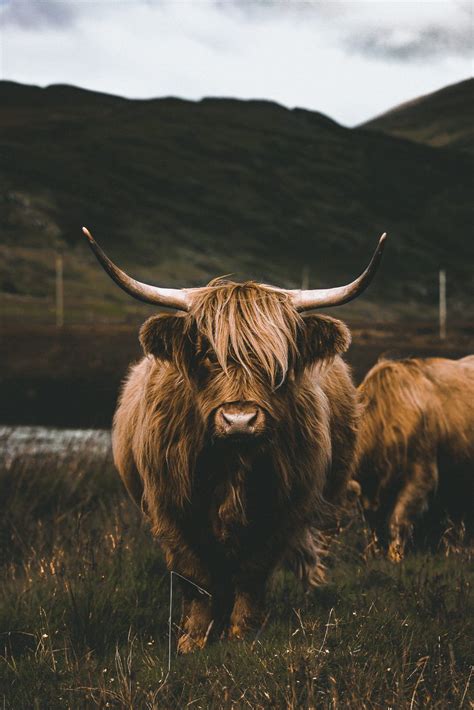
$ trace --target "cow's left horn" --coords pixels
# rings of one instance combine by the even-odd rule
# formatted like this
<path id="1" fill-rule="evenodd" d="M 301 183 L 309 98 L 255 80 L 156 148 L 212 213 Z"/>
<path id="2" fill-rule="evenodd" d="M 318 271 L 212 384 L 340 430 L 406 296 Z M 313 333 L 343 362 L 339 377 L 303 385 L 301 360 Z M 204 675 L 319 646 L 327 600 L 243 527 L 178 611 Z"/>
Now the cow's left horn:
<path id="1" fill-rule="evenodd" d="M 365 290 L 372 280 L 379 266 L 387 237 L 385 232 L 380 238 L 376 249 L 369 264 L 363 273 L 356 279 L 352 282 L 344 286 L 326 289 L 298 290 L 292 290 L 288 291 L 295 307 L 298 311 L 302 311 L 324 307 L 338 306 L 353 300 Z"/>
<path id="2" fill-rule="evenodd" d="M 186 290 L 182 289 L 164 288 L 152 286 L 138 281 L 129 276 L 112 262 L 94 239 L 87 228 L 83 227 L 83 231 L 87 238 L 90 246 L 97 259 L 109 276 L 127 293 L 137 299 L 144 302 L 185 311 L 189 310 L 190 304 L 190 295 Z"/>

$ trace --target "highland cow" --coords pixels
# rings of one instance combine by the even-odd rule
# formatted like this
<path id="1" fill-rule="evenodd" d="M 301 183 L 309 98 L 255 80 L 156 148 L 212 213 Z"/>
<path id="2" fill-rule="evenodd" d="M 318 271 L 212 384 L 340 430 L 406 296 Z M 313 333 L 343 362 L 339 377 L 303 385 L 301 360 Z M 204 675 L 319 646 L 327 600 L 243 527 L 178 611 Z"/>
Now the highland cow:
<path id="1" fill-rule="evenodd" d="M 138 299 L 179 311 L 150 317 L 141 328 L 140 339 L 146 357 L 130 370 L 114 419 L 113 444 L 115 463 L 128 491 L 143 510 L 165 554 L 167 566 L 207 590 L 212 597 L 200 594 L 190 585 L 182 585 L 185 601 L 179 652 L 187 652 L 204 645 L 211 634 L 238 638 L 261 625 L 266 584 L 277 567 L 286 560 L 309 585 L 321 579 L 316 531 L 344 493 L 353 461 L 357 407 L 356 392 L 347 366 L 339 356 L 350 346 L 350 332 L 342 322 L 324 315 L 302 315 L 303 311 L 344 303 L 361 294 L 376 272 L 383 248 L 383 237 L 366 271 L 348 286 L 322 290 L 292 291 L 251 282 L 239 283 L 216 279 L 206 287 L 190 289 L 162 289 L 137 282 L 115 266 L 84 229 L 97 259 L 120 287 Z"/>
<path id="2" fill-rule="evenodd" d="M 407 541 L 411 537 L 416 519 L 434 505 L 438 517 L 446 513 L 456 520 L 472 521 L 474 496 L 474 355 L 455 361 L 443 358 L 409 359 L 397 361 L 382 360 L 371 369 L 358 389 L 362 410 L 358 431 L 356 478 L 360 486 L 363 508 L 379 540 L 388 546 L 388 556 L 393 562 L 402 560 Z"/>

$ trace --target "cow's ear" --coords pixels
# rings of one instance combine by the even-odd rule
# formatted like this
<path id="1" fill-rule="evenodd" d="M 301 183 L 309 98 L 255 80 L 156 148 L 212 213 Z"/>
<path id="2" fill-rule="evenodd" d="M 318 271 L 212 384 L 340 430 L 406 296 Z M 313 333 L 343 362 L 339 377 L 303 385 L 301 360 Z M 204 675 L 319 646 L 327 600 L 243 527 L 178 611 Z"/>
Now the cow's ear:
<path id="1" fill-rule="evenodd" d="M 301 348 L 302 353 L 307 361 L 329 359 L 341 354 L 347 350 L 351 342 L 351 335 L 349 329 L 343 322 L 325 315 L 314 314 L 303 317 L 304 327 L 302 336 L 304 341 Z"/>
<path id="2" fill-rule="evenodd" d="M 154 356 L 159 359 L 185 365 L 189 362 L 192 352 L 192 342 L 189 319 L 185 315 L 167 314 L 162 314 L 157 316 L 152 316 L 142 325 L 139 335 L 140 342 L 145 354 Z"/>

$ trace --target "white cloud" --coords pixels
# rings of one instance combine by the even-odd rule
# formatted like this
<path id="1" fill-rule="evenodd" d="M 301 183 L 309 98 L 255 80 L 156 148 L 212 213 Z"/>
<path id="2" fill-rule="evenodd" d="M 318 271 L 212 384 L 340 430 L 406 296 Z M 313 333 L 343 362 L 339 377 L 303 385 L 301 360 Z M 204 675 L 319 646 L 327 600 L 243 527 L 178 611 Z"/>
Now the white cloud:
<path id="1" fill-rule="evenodd" d="M 174 95 L 194 99 L 212 95 L 271 99 L 288 106 L 300 106 L 321 111 L 347 125 L 358 123 L 398 103 L 464 78 L 471 73 L 469 35 L 469 5 L 455 0 L 377 2 L 265 2 L 153 0 L 108 0 L 59 3 L 55 0 L 0 0 L 1 34 L 1 71 L 3 78 L 35 84 L 68 83 L 131 97 Z"/>

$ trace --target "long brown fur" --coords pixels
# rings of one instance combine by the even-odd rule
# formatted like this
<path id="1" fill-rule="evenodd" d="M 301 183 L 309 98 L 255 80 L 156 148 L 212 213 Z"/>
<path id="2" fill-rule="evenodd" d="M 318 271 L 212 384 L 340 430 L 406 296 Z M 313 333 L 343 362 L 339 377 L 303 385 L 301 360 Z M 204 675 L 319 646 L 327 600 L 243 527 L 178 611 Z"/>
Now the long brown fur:
<path id="1" fill-rule="evenodd" d="M 249 283 L 245 285 L 215 280 L 194 299 L 192 314 L 196 320 L 198 331 L 204 335 L 213 351 L 222 370 L 226 372 L 230 361 L 237 362 L 248 376 L 254 373 L 256 364 L 261 375 L 267 377 L 273 387 L 285 378 L 288 371 L 295 364 L 298 352 L 297 335 L 302 326 L 302 318 L 294 310 L 287 295 L 273 292 L 253 283 Z"/>
<path id="2" fill-rule="evenodd" d="M 238 284 L 218 281 L 201 290 L 190 314 L 152 317 L 143 325 L 140 337 L 147 356 L 130 370 L 115 417 L 113 436 L 115 462 L 129 492 L 144 511 L 165 552 L 168 566 L 212 592 L 212 601 L 194 598 L 189 589 L 184 590 L 187 597 L 183 635 L 179 643 L 182 652 L 204 644 L 211 621 L 215 632 L 227 629 L 231 636 L 239 637 L 261 619 L 265 585 L 276 567 L 286 560 L 311 585 L 322 580 L 317 528 L 327 524 L 333 503 L 339 502 L 351 473 L 357 416 L 355 390 L 348 369 L 339 356 L 349 345 L 350 335 L 343 323 L 322 315 L 303 318 L 294 309 L 286 296 L 254 283 Z M 224 445 L 212 438 L 208 425 L 221 402 L 255 401 L 268 415 L 268 436 L 259 444 Z"/>
<path id="3" fill-rule="evenodd" d="M 412 531 L 416 517 L 427 510 L 431 498 L 436 497 L 440 508 L 465 516 L 471 514 L 474 495 L 474 477 L 471 472 L 474 461 L 474 355 L 457 361 L 439 358 L 394 361 L 382 360 L 370 370 L 358 390 L 362 407 L 362 414 L 358 433 L 356 478 L 361 486 L 363 504 L 381 538 L 387 538 L 389 557 L 396 562 L 403 557 L 405 544 Z"/>

